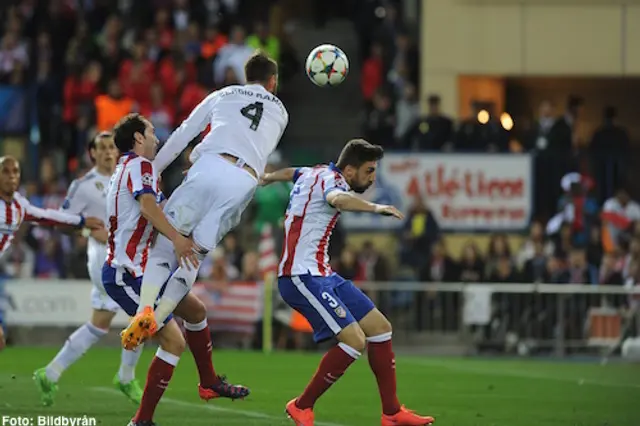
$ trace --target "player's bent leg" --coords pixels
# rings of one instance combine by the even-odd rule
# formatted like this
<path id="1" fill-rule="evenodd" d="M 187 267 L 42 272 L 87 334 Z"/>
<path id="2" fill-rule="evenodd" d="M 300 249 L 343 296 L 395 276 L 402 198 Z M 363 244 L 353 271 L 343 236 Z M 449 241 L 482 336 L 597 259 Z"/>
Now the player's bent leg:
<path id="1" fill-rule="evenodd" d="M 417 415 L 400 404 L 397 395 L 395 357 L 392 346 L 392 326 L 386 317 L 377 309 L 373 309 L 358 321 L 367 338 L 368 348 L 368 358 L 371 369 L 376 377 L 383 410 L 381 421 L 382 426 L 413 426 L 430 425 L 435 421 L 433 417 Z"/>
<path id="2" fill-rule="evenodd" d="M 178 267 L 167 281 L 164 292 L 157 303 L 155 310 L 155 319 L 159 322 L 163 320 L 176 310 L 178 305 L 190 291 L 198 276 L 198 268 L 193 267 L 189 268 L 182 267 Z M 203 250 L 197 254 L 200 263 L 204 260 L 207 250 Z"/>
<path id="3" fill-rule="evenodd" d="M 159 330 L 156 336 L 160 344 L 155 356 L 150 365 L 142 398 L 140 405 L 135 415 L 129 424 L 131 426 L 154 426 L 153 419 L 155 410 L 167 387 L 172 377 L 174 370 L 178 363 L 180 357 L 185 348 L 185 340 L 175 320 L 170 319 L 163 328 Z"/>
<path id="4" fill-rule="evenodd" d="M 107 311 L 94 310 L 91 321 L 86 323 L 71 334 L 61 349 L 51 361 L 48 365 L 35 371 L 33 377 L 40 394 L 42 405 L 49 406 L 53 404 L 58 388 L 57 382 L 64 371 L 85 354 L 87 350 L 108 333 L 108 329 L 115 313 Z"/>
<path id="5" fill-rule="evenodd" d="M 184 320 L 185 334 L 186 340 L 195 362 L 198 370 L 200 381 L 198 388 L 200 398 L 206 401 L 216 398 L 223 397 L 233 399 L 242 399 L 249 395 L 250 391 L 247 387 L 240 385 L 234 385 L 227 382 L 224 376 L 218 376 L 213 365 L 212 356 L 212 347 L 211 334 L 208 325 L 206 307 L 197 297 L 190 292 L 184 297 L 175 310 L 175 314 Z"/>
<path id="6" fill-rule="evenodd" d="M 156 302 L 164 285 L 177 267 L 177 262 L 175 253 L 171 241 L 162 234 L 158 234 L 149 252 L 149 256 L 142 281 L 139 308 L 139 312 L 143 310 L 145 306 L 153 306 Z"/>

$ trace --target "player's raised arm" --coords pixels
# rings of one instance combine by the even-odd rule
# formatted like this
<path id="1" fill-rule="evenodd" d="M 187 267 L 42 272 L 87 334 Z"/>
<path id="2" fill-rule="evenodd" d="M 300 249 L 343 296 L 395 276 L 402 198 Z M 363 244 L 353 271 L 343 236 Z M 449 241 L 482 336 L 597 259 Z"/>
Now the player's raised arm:
<path id="1" fill-rule="evenodd" d="M 86 218 L 79 214 L 68 213 L 63 211 L 51 209 L 45 209 L 33 206 L 32 204 L 23 197 L 15 195 L 25 210 L 25 216 L 24 220 L 37 223 L 43 225 L 49 225 L 53 226 L 58 225 L 68 225 L 80 227 L 86 226 L 87 228 L 94 229 L 98 229 L 104 227 L 103 221 L 97 218 L 91 217 Z"/>
<path id="2" fill-rule="evenodd" d="M 205 98 L 191 113 L 171 135 L 164 145 L 157 154 L 153 162 L 156 172 L 160 174 L 182 153 L 189 143 L 203 131 L 210 122 L 210 118 L 213 110 L 213 106 L 217 98 L 216 91 Z"/>

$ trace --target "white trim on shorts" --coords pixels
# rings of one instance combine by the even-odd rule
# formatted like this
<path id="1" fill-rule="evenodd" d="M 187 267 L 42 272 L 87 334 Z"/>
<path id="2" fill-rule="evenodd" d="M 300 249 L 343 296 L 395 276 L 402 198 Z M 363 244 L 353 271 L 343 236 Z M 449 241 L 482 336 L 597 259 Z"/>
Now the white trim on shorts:
<path id="1" fill-rule="evenodd" d="M 291 276 L 292 281 L 298 290 L 307 300 L 317 312 L 318 312 L 325 322 L 335 335 L 339 334 L 342 330 L 342 328 L 336 321 L 333 317 L 317 298 L 316 298 L 314 294 L 310 292 L 303 281 L 297 276 Z"/>

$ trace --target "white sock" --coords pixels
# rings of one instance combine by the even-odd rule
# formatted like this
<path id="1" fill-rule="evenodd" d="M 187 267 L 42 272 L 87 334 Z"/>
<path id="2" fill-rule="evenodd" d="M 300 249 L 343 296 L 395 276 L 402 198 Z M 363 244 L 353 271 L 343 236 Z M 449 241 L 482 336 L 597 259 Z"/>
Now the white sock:
<path id="1" fill-rule="evenodd" d="M 46 367 L 46 375 L 50 381 L 57 382 L 64 371 L 77 360 L 93 345 L 109 331 L 103 330 L 96 327 L 90 323 L 86 323 L 75 331 L 67 340 L 63 347 L 54 358 Z"/>
<path id="2" fill-rule="evenodd" d="M 158 235 L 157 239 L 150 251 L 149 258 L 144 273 L 141 288 L 140 300 L 138 312 L 142 311 L 145 306 L 154 306 L 157 300 L 162 287 L 169 278 L 177 265 L 176 258 L 171 241 L 162 235 Z"/>
<path id="3" fill-rule="evenodd" d="M 121 355 L 121 362 L 118 374 L 119 379 L 122 384 L 126 384 L 129 383 L 135 379 L 135 369 L 140 357 L 142 353 L 143 345 L 139 345 L 136 349 L 132 350 L 127 350 L 123 349 Z"/>
<path id="4" fill-rule="evenodd" d="M 198 272 L 197 268 L 190 269 L 179 267 L 170 278 L 167 284 L 163 295 L 159 301 L 155 310 L 155 319 L 158 324 L 162 323 L 175 309 L 176 307 L 191 289 L 197 278 Z"/>

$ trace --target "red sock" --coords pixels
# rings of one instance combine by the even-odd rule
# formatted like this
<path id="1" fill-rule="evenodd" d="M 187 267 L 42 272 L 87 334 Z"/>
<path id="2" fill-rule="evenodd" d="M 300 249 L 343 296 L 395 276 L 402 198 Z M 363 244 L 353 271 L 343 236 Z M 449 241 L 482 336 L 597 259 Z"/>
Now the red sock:
<path id="1" fill-rule="evenodd" d="M 172 376 L 175 366 L 156 356 L 152 361 L 148 371 L 147 379 L 141 403 L 135 416 L 132 422 L 148 421 L 152 421 L 155 410 L 161 398 L 165 391 Z"/>
<path id="2" fill-rule="evenodd" d="M 315 374 L 300 397 L 297 399 L 296 404 L 300 409 L 312 408 L 319 397 L 335 383 L 344 373 L 349 366 L 356 360 L 359 355 L 357 351 L 347 345 L 339 344 L 328 351 L 323 357 Z M 348 350 L 351 354 L 347 353 Z"/>
<path id="3" fill-rule="evenodd" d="M 383 414 L 392 415 L 397 413 L 400 409 L 400 405 L 396 392 L 397 388 L 396 383 L 395 358 L 392 347 L 391 336 L 389 332 L 388 340 L 375 342 L 376 338 L 387 338 L 383 335 L 374 337 L 374 341 L 369 340 L 368 345 L 368 357 L 370 366 L 376 378 L 382 403 Z"/>
<path id="4" fill-rule="evenodd" d="M 201 387 L 208 387 L 216 384 L 219 380 L 216 375 L 213 365 L 212 358 L 212 342 L 209 328 L 205 320 L 199 324 L 190 324 L 185 322 L 186 333 L 185 334 L 187 343 L 195 361 L 199 373 L 200 383 Z"/>

